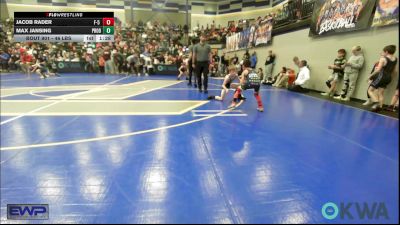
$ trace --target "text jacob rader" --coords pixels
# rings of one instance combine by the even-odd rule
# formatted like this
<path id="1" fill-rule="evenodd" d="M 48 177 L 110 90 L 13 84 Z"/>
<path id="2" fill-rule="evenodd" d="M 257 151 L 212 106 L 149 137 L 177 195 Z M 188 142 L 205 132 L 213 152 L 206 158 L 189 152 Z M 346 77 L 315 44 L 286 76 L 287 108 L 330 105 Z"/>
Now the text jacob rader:
<path id="1" fill-rule="evenodd" d="M 52 24 L 52 20 L 40 19 L 41 20 L 34 19 L 36 20 L 16 20 L 15 24 L 18 25 L 50 25 Z"/>

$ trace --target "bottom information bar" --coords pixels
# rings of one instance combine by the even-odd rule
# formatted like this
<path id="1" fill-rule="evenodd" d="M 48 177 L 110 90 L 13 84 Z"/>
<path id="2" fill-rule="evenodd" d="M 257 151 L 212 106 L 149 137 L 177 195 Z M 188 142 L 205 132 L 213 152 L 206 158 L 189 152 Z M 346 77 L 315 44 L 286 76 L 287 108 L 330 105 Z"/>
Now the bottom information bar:
<path id="1" fill-rule="evenodd" d="M 65 35 L 14 35 L 14 42 L 114 42 L 114 36 L 112 35 L 76 35 L 72 34 L 72 35 L 67 34 Z"/>

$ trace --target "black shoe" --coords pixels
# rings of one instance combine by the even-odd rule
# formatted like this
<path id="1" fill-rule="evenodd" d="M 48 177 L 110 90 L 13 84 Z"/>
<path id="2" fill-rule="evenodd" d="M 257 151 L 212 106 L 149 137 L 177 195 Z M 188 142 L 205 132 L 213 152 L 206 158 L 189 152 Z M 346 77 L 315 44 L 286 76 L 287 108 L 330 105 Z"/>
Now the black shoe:
<path id="1" fill-rule="evenodd" d="M 199 92 L 202 93 L 204 91 L 201 89 L 199 89 Z"/>
<path id="2" fill-rule="evenodd" d="M 331 82 L 330 81 L 326 81 L 326 86 L 327 84 L 328 88 L 331 88 Z"/>
<path id="3" fill-rule="evenodd" d="M 207 94 L 208 92 L 208 90 L 206 90 L 203 92 Z"/>
<path id="4" fill-rule="evenodd" d="M 208 96 L 207 100 L 214 100 L 215 98 L 215 96 Z"/>
<path id="5" fill-rule="evenodd" d="M 194 84 L 194 88 L 197 88 L 197 84 Z"/>
<path id="6" fill-rule="evenodd" d="M 192 82 L 191 84 L 190 82 L 186 85 L 191 86 L 192 86 Z"/>
<path id="7" fill-rule="evenodd" d="M 55 72 L 55 76 L 60 77 L 61 77 L 60 74 L 56 73 Z"/>

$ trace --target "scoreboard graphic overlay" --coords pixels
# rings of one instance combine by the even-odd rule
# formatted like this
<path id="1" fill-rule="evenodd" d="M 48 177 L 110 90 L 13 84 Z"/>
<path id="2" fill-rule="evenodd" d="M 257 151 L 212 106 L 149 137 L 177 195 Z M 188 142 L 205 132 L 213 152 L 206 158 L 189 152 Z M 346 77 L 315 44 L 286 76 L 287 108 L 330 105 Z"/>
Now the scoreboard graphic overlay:
<path id="1" fill-rule="evenodd" d="M 14 41 L 17 42 L 114 42 L 114 12 L 14 12 Z"/>

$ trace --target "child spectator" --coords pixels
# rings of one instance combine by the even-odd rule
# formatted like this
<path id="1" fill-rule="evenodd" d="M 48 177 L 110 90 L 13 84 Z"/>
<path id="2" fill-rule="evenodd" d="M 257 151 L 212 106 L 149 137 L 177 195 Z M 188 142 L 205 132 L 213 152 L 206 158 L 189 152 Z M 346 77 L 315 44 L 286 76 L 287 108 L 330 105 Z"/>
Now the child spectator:
<path id="1" fill-rule="evenodd" d="M 369 94 L 373 103 L 372 110 L 377 111 L 381 110 L 383 106 L 384 98 L 384 92 L 387 86 L 391 82 L 393 73 L 396 69 L 397 59 L 394 55 L 397 46 L 391 45 L 384 47 L 381 58 L 380 58 L 379 62 L 374 71 L 371 75 L 371 80 L 373 80 L 368 90 L 368 94 Z M 376 76 L 376 78 L 372 77 Z"/>
<path id="2" fill-rule="evenodd" d="M 350 99 L 355 89 L 359 73 L 364 63 L 364 57 L 360 46 L 354 46 L 352 49 L 352 55 L 345 64 L 344 73 L 344 83 L 341 94 L 342 95 L 333 98 L 344 101 L 350 101 Z"/>
<path id="3" fill-rule="evenodd" d="M 338 81 L 343 78 L 344 72 L 344 68 L 346 61 L 346 53 L 345 49 L 339 49 L 338 52 L 337 58 L 335 59 L 333 64 L 328 66 L 328 69 L 334 70 L 333 71 L 326 83 L 330 91 L 322 93 L 323 97 L 324 96 L 334 97 L 335 94 Z"/>

